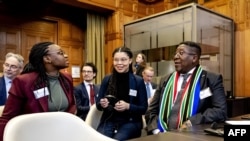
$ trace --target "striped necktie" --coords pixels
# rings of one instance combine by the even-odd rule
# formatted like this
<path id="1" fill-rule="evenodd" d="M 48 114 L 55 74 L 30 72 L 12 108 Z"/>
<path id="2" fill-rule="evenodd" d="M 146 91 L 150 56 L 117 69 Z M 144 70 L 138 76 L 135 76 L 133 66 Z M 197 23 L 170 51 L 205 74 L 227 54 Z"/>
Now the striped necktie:
<path id="1" fill-rule="evenodd" d="M 150 98 L 151 96 L 150 87 L 149 86 L 149 82 L 146 82 L 146 88 L 147 94 L 147 98 Z"/>
<path id="2" fill-rule="evenodd" d="M 185 87 L 187 83 L 187 78 L 188 78 L 190 74 L 183 74 L 182 77 L 183 77 L 183 81 L 181 86 L 181 90 L 178 92 L 177 97 L 175 101 L 174 106 L 172 108 L 169 118 L 168 125 L 169 129 L 175 129 L 179 127 L 177 127 L 179 122 L 178 119 L 178 117 L 182 99 L 182 95 Z"/>

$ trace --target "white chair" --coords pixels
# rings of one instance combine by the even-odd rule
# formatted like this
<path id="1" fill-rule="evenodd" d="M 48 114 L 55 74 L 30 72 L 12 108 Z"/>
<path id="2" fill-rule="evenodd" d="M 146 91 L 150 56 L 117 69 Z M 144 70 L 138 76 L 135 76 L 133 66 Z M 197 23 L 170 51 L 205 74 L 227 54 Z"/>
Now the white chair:
<path id="1" fill-rule="evenodd" d="M 38 113 L 22 115 L 15 117 L 8 122 L 5 128 L 4 133 L 3 141 L 113 141 L 115 140 L 103 135 L 87 125 L 84 121 L 78 117 L 72 114 L 64 112 L 46 112 L 44 113 Z"/>
<path id="2" fill-rule="evenodd" d="M 87 124 L 94 128 L 94 129 L 98 129 L 97 128 L 100 122 L 100 118 L 101 118 L 103 112 L 98 110 L 99 109 L 97 109 L 95 104 L 93 104 L 90 109 L 85 120 L 86 124 Z M 146 125 L 145 115 L 142 115 L 143 127 L 143 128 L 147 128 L 146 127 L 147 123 Z"/>
<path id="3" fill-rule="evenodd" d="M 142 115 L 142 117 L 143 129 L 145 129 L 147 125 L 145 117 L 145 115 Z"/>
<path id="4" fill-rule="evenodd" d="M 4 106 L 0 106 L 0 115 L 1 117 L 4 109 Z"/>
<path id="5" fill-rule="evenodd" d="M 93 104 L 90 108 L 90 109 L 87 115 L 85 120 L 86 124 L 87 124 L 92 127 L 92 128 L 97 129 L 98 126 L 100 122 L 101 117 L 103 112 L 98 110 L 96 107 L 96 104 Z"/>

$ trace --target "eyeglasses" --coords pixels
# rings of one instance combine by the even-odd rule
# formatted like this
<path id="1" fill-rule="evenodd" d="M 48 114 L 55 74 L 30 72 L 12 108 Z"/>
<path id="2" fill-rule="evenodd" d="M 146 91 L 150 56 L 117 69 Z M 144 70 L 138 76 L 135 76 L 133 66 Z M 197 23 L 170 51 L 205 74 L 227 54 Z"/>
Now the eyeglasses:
<path id="1" fill-rule="evenodd" d="M 7 63 L 4 63 L 4 65 L 6 68 L 10 68 L 12 70 L 18 70 L 16 69 L 21 68 L 15 65 L 11 65 Z"/>
<path id="2" fill-rule="evenodd" d="M 82 73 L 89 73 L 87 74 L 92 73 L 93 73 L 93 71 L 82 70 Z"/>
<path id="3" fill-rule="evenodd" d="M 61 51 L 51 52 L 47 53 L 47 55 L 55 54 L 62 55 L 62 56 L 66 54 L 64 51 L 60 50 Z"/>
<path id="4" fill-rule="evenodd" d="M 129 59 L 127 58 L 122 58 L 120 59 L 116 58 L 112 60 L 116 63 L 120 62 L 119 61 L 123 63 L 127 61 Z"/>
<path id="5" fill-rule="evenodd" d="M 175 55 L 181 56 L 185 54 L 192 55 L 196 55 L 196 54 L 183 51 L 184 50 L 182 50 L 175 52 L 176 53 L 172 56 L 177 56 Z"/>

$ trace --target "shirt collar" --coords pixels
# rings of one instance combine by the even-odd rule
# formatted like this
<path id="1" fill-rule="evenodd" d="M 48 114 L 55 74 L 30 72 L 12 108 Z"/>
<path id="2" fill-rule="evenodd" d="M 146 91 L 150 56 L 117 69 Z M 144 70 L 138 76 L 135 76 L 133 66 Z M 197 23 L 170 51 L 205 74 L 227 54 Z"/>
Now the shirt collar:
<path id="1" fill-rule="evenodd" d="M 11 81 L 13 81 L 5 76 L 4 77 L 6 83 Z"/>
<path id="2" fill-rule="evenodd" d="M 194 71 L 196 67 L 192 68 L 189 72 L 186 73 L 188 74 L 192 74 Z M 183 75 L 182 73 L 181 75 Z"/>
<path id="3" fill-rule="evenodd" d="M 84 80 L 84 85 L 87 86 L 89 86 L 91 84 L 93 85 L 93 83 L 90 83 L 85 81 Z"/>

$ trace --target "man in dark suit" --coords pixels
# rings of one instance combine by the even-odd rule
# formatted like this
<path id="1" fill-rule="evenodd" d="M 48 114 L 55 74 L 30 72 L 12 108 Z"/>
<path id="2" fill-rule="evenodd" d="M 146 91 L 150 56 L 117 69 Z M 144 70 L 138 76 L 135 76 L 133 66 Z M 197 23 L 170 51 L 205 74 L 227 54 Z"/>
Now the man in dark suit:
<path id="1" fill-rule="evenodd" d="M 8 96 L 8 92 L 11 86 L 12 81 L 16 76 L 20 74 L 23 68 L 24 59 L 21 55 L 12 53 L 10 52 L 11 53 L 7 53 L 5 57 L 5 61 L 3 65 L 3 75 L 4 76 L 0 77 L 0 105 L 4 105 L 6 101 Z"/>
<path id="2" fill-rule="evenodd" d="M 90 106 L 94 104 L 98 93 L 99 91 L 99 86 L 93 84 L 93 81 L 97 74 L 97 69 L 96 67 L 93 63 L 89 62 L 88 62 L 83 65 L 82 70 L 83 82 L 74 88 L 74 94 L 76 98 L 77 108 L 77 116 L 78 116 L 84 120 L 85 120 L 88 113 L 90 109 Z M 93 94 L 92 96 L 91 92 L 95 92 Z M 91 87 L 93 86 L 93 88 L 91 91 Z"/>
<path id="3" fill-rule="evenodd" d="M 155 89 L 157 88 L 157 84 L 153 82 L 152 81 L 152 80 L 154 76 L 154 68 L 150 66 L 146 66 L 143 71 L 142 74 L 142 76 L 144 80 L 147 91 L 148 100 L 149 104 L 154 94 Z"/>
<path id="4" fill-rule="evenodd" d="M 226 98 L 223 83 L 222 75 L 210 72 L 203 70 L 199 64 L 199 61 L 201 53 L 201 47 L 196 43 L 190 41 L 186 41 L 179 44 L 177 48 L 174 57 L 175 69 L 177 70 L 171 74 L 163 79 L 160 84 L 156 91 L 150 106 L 145 115 L 146 120 L 147 124 L 147 130 L 148 134 L 157 134 L 160 132 L 164 132 L 168 131 L 172 129 L 176 130 L 177 129 L 181 130 L 189 127 L 193 125 L 198 124 L 217 122 L 225 121 L 227 118 L 227 109 Z"/>

